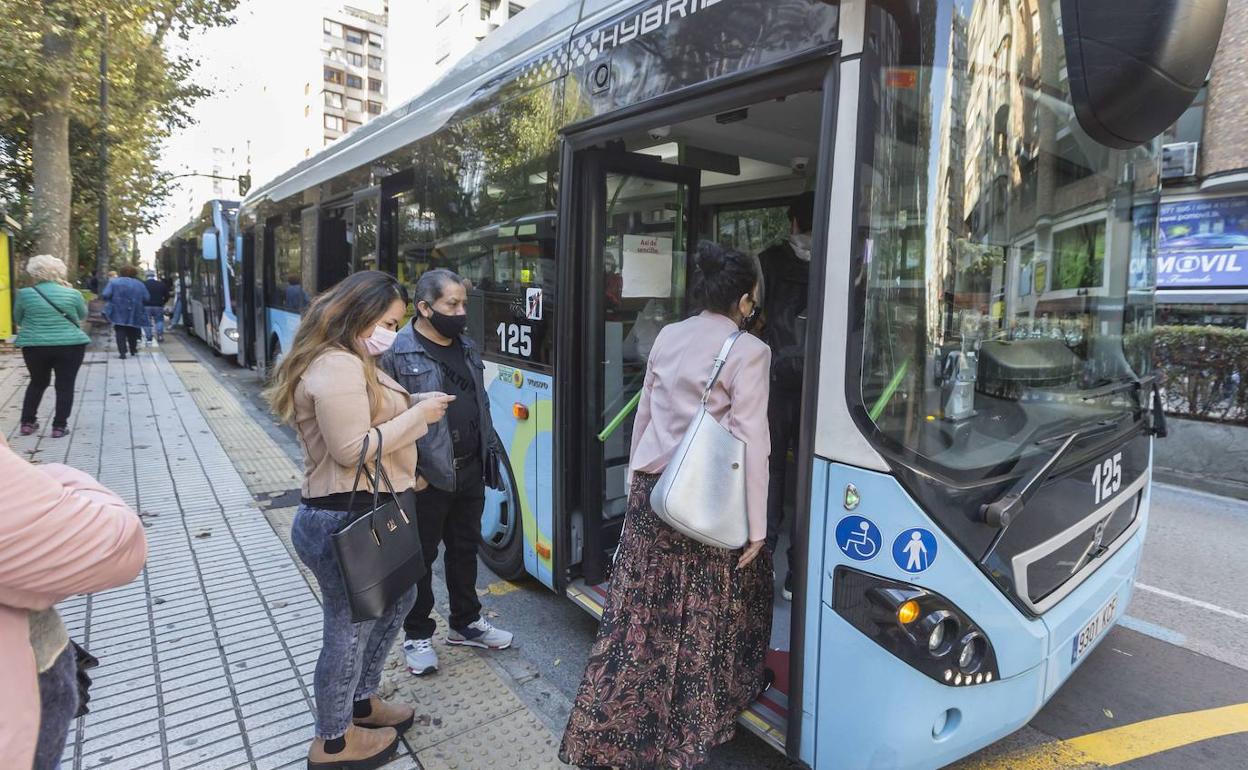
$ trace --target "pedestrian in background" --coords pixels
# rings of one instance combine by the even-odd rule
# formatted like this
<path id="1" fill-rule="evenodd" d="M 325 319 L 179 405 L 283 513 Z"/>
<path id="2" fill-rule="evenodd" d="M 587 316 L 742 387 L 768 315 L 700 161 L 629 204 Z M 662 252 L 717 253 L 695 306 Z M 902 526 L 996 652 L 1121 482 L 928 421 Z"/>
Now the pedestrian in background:
<path id="1" fill-rule="evenodd" d="M 560 759 L 577 766 L 633 768 L 668 767 L 690 768 L 704 763 L 710 750 L 735 735 L 735 718 L 766 688 L 764 662 L 771 630 L 773 570 L 770 554 L 765 548 L 769 435 L 766 415 L 770 351 L 762 341 L 746 333 L 736 341 L 706 402 L 711 416 L 745 444 L 746 508 L 750 541 L 743 550 L 718 549 L 685 536 L 658 519 L 649 497 L 699 408 L 713 364 L 729 335 L 751 326 L 759 311 L 760 269 L 753 258 L 703 241 L 698 250 L 694 297 L 704 309 L 699 315 L 663 328 L 651 349 L 635 419 L 630 458 L 630 493 L 621 540 L 614 562 L 603 618 L 561 745 Z"/>
<path id="2" fill-rule="evenodd" d="M 85 349 L 90 339 L 80 326 L 87 316 L 87 307 L 82 293 L 68 285 L 66 264 L 52 255 L 37 255 L 28 261 L 25 269 L 35 284 L 18 290 L 14 307 L 14 321 L 20 327 L 13 344 L 20 348 L 30 376 L 21 411 L 19 433 L 24 436 L 31 435 L 38 429 L 37 410 L 55 373 L 56 404 L 52 424 L 52 438 L 60 438 L 68 432 L 68 420 L 72 410 L 76 377 L 84 359 Z"/>
<path id="3" fill-rule="evenodd" d="M 174 294 L 175 300 L 169 323 L 171 328 L 181 324 L 185 324 L 185 317 L 184 297 L 189 287 L 189 281 L 186 276 L 180 276 L 175 284 L 176 288 Z"/>
<path id="4" fill-rule="evenodd" d="M 33 465 L 20 457 L 0 437 L 0 478 L 4 478 L 4 495 L 0 503 L 0 661 L 0 693 L 0 753 L 5 768 L 47 770 L 58 767 L 71 723 L 79 709 L 79 684 L 75 649 L 53 605 L 70 596 L 100 591 L 130 582 L 140 572 L 146 557 L 146 537 L 139 517 L 115 494 L 84 473 L 68 466 L 50 463 Z"/>
<path id="5" fill-rule="evenodd" d="M 146 306 L 149 296 L 146 286 L 137 279 L 137 269 L 130 265 L 125 265 L 120 268 L 118 277 L 112 279 L 105 288 L 102 296 L 107 302 L 106 315 L 114 327 L 116 341 L 121 359 L 126 359 L 128 350 L 130 355 L 137 355 L 138 344 L 141 334 L 141 329 L 147 325 L 147 315 Z"/>
<path id="6" fill-rule="evenodd" d="M 168 288 L 165 282 L 157 279 L 155 271 L 147 271 L 144 285 L 148 292 L 148 299 L 145 303 L 147 321 L 143 328 L 146 344 L 150 346 L 153 341 L 153 332 L 157 342 L 163 342 L 164 330 L 164 306 L 168 299 Z"/>
<path id="7" fill-rule="evenodd" d="M 404 622 L 405 640 L 403 647 L 408 669 L 419 676 L 437 671 L 439 661 L 431 642 L 436 626 L 430 614 L 434 605 L 432 578 L 440 542 L 444 547 L 444 574 L 450 605 L 448 644 L 498 650 L 511 646 L 513 634 L 496 628 L 480 615 L 482 607 L 476 591 L 478 555 L 486 485 L 500 487 L 499 462 L 492 445 L 493 429 L 479 348 L 465 332 L 467 324 L 467 292 L 462 277 L 447 269 L 433 269 L 420 276 L 415 287 L 416 316 L 399 333 L 394 346 L 380 358 L 380 366 L 410 393 L 444 392 L 455 397 L 448 410 L 447 420 L 434 424 L 419 442 L 418 475 L 430 485 L 417 495 L 417 521 L 428 568 L 419 582 L 416 603 Z"/>
<path id="8" fill-rule="evenodd" d="M 314 676 L 316 736 L 308 752 L 309 770 L 368 770 L 382 765 L 396 749 L 399 737 L 414 722 L 413 708 L 383 702 L 377 694 L 386 657 L 415 598 L 415 586 L 376 620 L 353 623 L 346 588 L 331 536 L 360 514 L 372 510 L 373 495 L 367 490 L 352 499 L 358 461 L 367 436 L 378 432 L 384 453 L 381 464 L 396 493 L 417 489 L 417 440 L 445 415 L 450 397 L 440 393 L 414 398 L 376 366 L 375 359 L 391 346 L 406 313 L 407 295 L 396 279 L 378 271 L 361 271 L 346 278 L 312 302 L 267 394 L 277 416 L 295 428 L 304 452 L 305 470 L 301 502 L 291 529 L 295 551 L 316 577 L 322 594 L 323 640 Z"/>

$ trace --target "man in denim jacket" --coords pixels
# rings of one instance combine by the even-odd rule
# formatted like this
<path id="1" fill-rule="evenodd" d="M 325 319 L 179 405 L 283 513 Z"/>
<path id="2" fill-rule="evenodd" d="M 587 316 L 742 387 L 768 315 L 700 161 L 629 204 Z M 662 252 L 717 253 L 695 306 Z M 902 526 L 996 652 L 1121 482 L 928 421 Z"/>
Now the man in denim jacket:
<path id="1" fill-rule="evenodd" d="M 467 320 L 465 287 L 462 278 L 450 270 L 434 269 L 421 276 L 415 287 L 416 316 L 401 330 L 393 346 L 379 359 L 383 370 L 413 394 L 438 391 L 456 396 L 443 420 L 429 427 L 429 432 L 418 441 L 417 472 L 430 486 L 417 493 L 417 522 L 429 570 L 418 583 L 418 599 L 404 622 L 406 640 L 403 645 L 407 665 L 413 674 L 424 675 L 438 670 L 438 659 L 431 642 L 436 625 L 429 615 L 433 608 L 432 569 L 441 542 L 445 547 L 445 577 L 451 612 L 446 643 L 500 650 L 511 645 L 512 633 L 495 628 L 481 616 L 481 606 L 475 588 L 485 485 L 500 488 L 499 467 L 493 444 L 493 430 L 483 373 L 484 367 L 477 345 L 464 333 Z"/>

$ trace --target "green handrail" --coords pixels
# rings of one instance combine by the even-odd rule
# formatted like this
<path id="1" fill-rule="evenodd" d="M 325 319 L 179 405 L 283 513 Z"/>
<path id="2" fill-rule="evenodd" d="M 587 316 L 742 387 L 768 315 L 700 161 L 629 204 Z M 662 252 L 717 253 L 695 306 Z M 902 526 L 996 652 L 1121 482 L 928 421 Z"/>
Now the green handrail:
<path id="1" fill-rule="evenodd" d="M 898 370 L 875 403 L 869 411 L 869 417 L 873 422 L 877 421 L 889 401 L 900 386 L 908 370 L 910 359 L 906 358 L 902 363 Z"/>
<path id="2" fill-rule="evenodd" d="M 599 442 L 605 442 L 618 428 L 622 423 L 633 411 L 639 403 L 643 391 L 639 390 L 621 410 L 604 428 L 597 436 Z"/>

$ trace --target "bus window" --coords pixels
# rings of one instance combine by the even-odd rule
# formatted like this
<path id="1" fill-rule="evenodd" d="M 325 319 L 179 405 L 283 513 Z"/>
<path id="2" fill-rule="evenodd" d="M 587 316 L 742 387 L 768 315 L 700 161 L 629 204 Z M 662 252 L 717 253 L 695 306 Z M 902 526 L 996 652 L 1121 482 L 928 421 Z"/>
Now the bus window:
<path id="1" fill-rule="evenodd" d="M 717 211 L 715 230 L 718 242 L 722 245 L 755 256 L 770 246 L 782 241 L 790 234 L 790 222 L 787 214 L 788 200 L 771 205 L 745 208 L 723 207 Z"/>
<path id="2" fill-rule="evenodd" d="M 411 189 L 398 193 L 386 207 L 387 216 L 392 218 L 398 278 L 409 287 L 429 268 L 448 268 L 460 274 L 469 284 L 469 333 L 482 344 L 486 357 L 547 371 L 553 366 L 555 291 L 554 172 L 558 165 L 554 84 L 457 121 L 417 145 Z"/>
<path id="3" fill-rule="evenodd" d="M 378 268 L 378 234 L 379 198 L 375 195 L 358 198 L 355 203 L 354 226 L 354 240 L 352 244 L 352 272 L 364 270 L 373 270 Z"/>
<path id="4" fill-rule="evenodd" d="M 1155 205 L 1158 171 L 1154 145 L 1116 151 L 1093 142 L 1067 108 L 1069 83 L 1039 61 L 1063 62 L 1057 4 L 1032 14 L 1028 38 L 1011 47 L 997 17 L 997 4 L 977 3 L 967 15 L 953 14 L 951 39 L 925 62 L 906 45 L 887 49 L 873 117 L 878 126 L 868 164 L 869 233 L 863 247 L 867 289 L 861 391 L 864 410 L 893 448 L 904 448 L 963 482 L 1007 472 L 1026 456 L 1048 451 L 1042 440 L 1076 424 L 1121 418 L 1135 409 L 1129 392 L 1101 392 L 1105 383 L 1144 376 L 1151 365 L 1133 354 L 1134 339 L 1151 324 L 1151 297 L 1137 288 L 1130 266 L 1152 231 L 1135 234 L 1138 211 Z M 870 21 L 876 35 L 910 34 L 892 14 L 877 7 Z"/>
<path id="5" fill-rule="evenodd" d="M 270 305 L 295 312 L 301 312 L 308 303 L 309 298 L 302 284 L 303 268 L 302 248 L 301 244 L 302 232 L 299 222 L 281 221 L 274 230 L 274 282 Z"/>

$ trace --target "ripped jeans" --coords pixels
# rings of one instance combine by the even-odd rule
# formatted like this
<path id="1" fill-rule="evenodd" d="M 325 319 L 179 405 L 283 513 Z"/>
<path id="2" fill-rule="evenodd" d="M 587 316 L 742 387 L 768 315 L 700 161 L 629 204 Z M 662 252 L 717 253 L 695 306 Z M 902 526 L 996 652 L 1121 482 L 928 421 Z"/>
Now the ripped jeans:
<path id="1" fill-rule="evenodd" d="M 353 703 L 374 695 L 378 689 L 386 658 L 416 597 L 415 586 L 376 620 L 353 623 L 345 585 L 330 535 L 352 517 L 351 513 L 326 510 L 301 504 L 294 519 L 292 530 L 292 541 L 297 554 L 318 580 L 322 595 L 323 625 L 322 647 L 314 673 L 315 717 L 316 736 L 326 740 L 341 737 L 352 723 Z"/>

